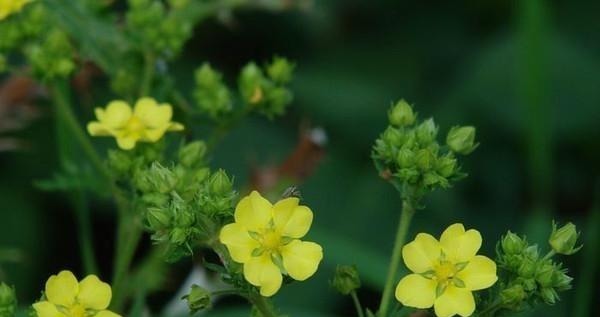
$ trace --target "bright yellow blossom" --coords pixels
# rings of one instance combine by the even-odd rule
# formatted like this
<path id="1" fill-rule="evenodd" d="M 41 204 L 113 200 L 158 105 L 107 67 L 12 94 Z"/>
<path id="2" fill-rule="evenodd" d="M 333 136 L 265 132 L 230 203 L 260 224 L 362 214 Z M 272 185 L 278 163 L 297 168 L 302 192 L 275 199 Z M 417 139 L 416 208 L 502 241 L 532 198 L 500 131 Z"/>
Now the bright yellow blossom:
<path id="1" fill-rule="evenodd" d="M 120 317 L 120 315 L 105 309 L 110 305 L 112 294 L 110 285 L 99 280 L 97 276 L 93 275 L 89 275 L 82 280 L 78 282 L 72 272 L 64 270 L 57 275 L 52 275 L 46 282 L 44 295 L 45 299 L 32 305 L 38 317 Z"/>
<path id="2" fill-rule="evenodd" d="M 171 121 L 172 117 L 172 107 L 168 104 L 158 104 L 153 98 L 141 98 L 136 103 L 133 110 L 127 102 L 118 100 L 110 102 L 105 109 L 99 108 L 95 108 L 95 113 L 98 120 L 89 123 L 87 127 L 88 132 L 93 136 L 112 136 L 116 138 L 118 145 L 121 149 L 128 150 L 134 148 L 137 142 L 157 142 L 168 131 L 180 131 L 184 128 L 182 124 Z"/>
<path id="3" fill-rule="evenodd" d="M 273 205 L 254 190 L 251 194 L 240 200 L 235 211 L 235 222 L 224 226 L 220 233 L 220 240 L 227 248 L 233 260 L 243 264 L 243 271 L 245 279 L 251 284 L 260 288 L 261 296 L 271 296 L 278 291 L 282 283 L 282 274 L 286 274 L 296 280 L 305 280 L 315 273 L 323 256 L 322 248 L 319 244 L 299 240 L 309 231 L 313 217 L 312 211 L 308 207 L 299 205 L 299 199 L 294 197 L 283 199 Z"/>
<path id="4" fill-rule="evenodd" d="M 475 309 L 475 303 L 472 291 L 484 289 L 492 286 L 497 281 L 496 265 L 492 260 L 484 256 L 476 255 L 481 246 L 482 240 L 480 233 L 472 228 L 466 232 L 462 224 L 453 224 L 446 229 L 441 236 L 439 241 L 429 234 L 423 233 L 418 234 L 414 240 L 403 247 L 402 254 L 405 264 L 414 274 L 407 275 L 399 282 L 395 293 L 396 297 L 403 305 L 422 309 L 434 306 L 435 314 L 439 317 L 449 317 L 457 314 L 464 317 L 472 315 Z"/>
<path id="5" fill-rule="evenodd" d="M 20 12 L 23 7 L 28 3 L 32 1 L 33 0 L 0 0 L 0 20 L 2 20 L 14 13 Z"/>

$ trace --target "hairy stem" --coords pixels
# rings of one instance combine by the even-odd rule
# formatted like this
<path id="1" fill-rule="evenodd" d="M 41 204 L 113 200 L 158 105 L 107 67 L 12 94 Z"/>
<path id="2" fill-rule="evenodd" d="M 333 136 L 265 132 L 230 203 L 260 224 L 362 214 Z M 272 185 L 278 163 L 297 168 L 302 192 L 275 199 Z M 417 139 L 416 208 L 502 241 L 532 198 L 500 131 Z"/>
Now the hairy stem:
<path id="1" fill-rule="evenodd" d="M 249 299 L 260 312 L 262 317 L 278 317 L 277 313 L 273 310 L 272 306 L 268 301 L 268 299 L 258 294 L 252 294 L 254 295 L 250 295 Z"/>
<path id="2" fill-rule="evenodd" d="M 396 277 L 401 258 L 402 248 L 404 246 L 409 227 L 413 216 L 415 212 L 415 208 L 410 199 L 403 199 L 403 206 L 397 231 L 390 264 L 382 297 L 378 312 L 378 317 L 386 317 L 389 309 L 393 289 L 396 282 Z"/>

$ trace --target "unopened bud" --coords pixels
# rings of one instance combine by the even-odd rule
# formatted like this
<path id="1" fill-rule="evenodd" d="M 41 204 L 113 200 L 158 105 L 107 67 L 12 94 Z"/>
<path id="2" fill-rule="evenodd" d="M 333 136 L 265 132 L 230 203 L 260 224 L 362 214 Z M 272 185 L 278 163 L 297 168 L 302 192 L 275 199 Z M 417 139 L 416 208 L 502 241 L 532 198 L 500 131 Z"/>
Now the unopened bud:
<path id="1" fill-rule="evenodd" d="M 177 227 L 173 229 L 170 233 L 170 241 L 174 244 L 183 244 L 187 241 L 188 233 L 187 235 L 187 230 L 182 228 Z"/>
<path id="2" fill-rule="evenodd" d="M 456 126 L 451 129 L 448 133 L 446 140 L 447 145 L 453 152 L 464 155 L 470 154 L 474 150 L 476 149 L 479 144 L 475 142 L 476 129 L 472 126 L 463 126 L 465 127 Z"/>
<path id="3" fill-rule="evenodd" d="M 553 285 L 553 279 L 555 268 L 550 262 L 546 262 L 546 263 L 541 264 L 537 269 L 535 276 L 536 281 L 540 284 L 541 287 L 552 287 Z"/>
<path id="4" fill-rule="evenodd" d="M 202 141 L 195 141 L 187 144 L 179 150 L 179 160 L 181 164 L 187 167 L 192 167 L 203 159 L 207 149 L 206 144 Z"/>
<path id="5" fill-rule="evenodd" d="M 334 278 L 331 284 L 337 291 L 344 295 L 347 295 L 361 286 L 361 283 L 358 272 L 355 266 L 343 265 L 337 265 L 335 273 Z"/>
<path id="6" fill-rule="evenodd" d="M 517 235 L 508 230 L 508 233 L 502 238 L 501 243 L 502 248 L 505 254 L 519 254 L 527 247 L 527 243 L 521 238 Z"/>
<path id="7" fill-rule="evenodd" d="M 551 288 L 543 288 L 540 290 L 540 294 L 542 298 L 546 304 L 551 305 L 555 304 L 559 297 L 555 290 L 554 289 L 550 287 Z"/>
<path id="8" fill-rule="evenodd" d="M 150 208 L 147 214 L 147 220 L 150 227 L 156 230 L 159 230 L 167 227 L 170 226 L 171 220 L 170 222 L 170 217 L 169 215 L 165 210 L 156 208 Z"/>
<path id="9" fill-rule="evenodd" d="M 436 159 L 434 155 L 429 150 L 425 149 L 422 149 L 417 152 L 416 157 L 416 163 L 419 169 L 423 171 L 428 171 L 432 168 L 434 164 Z"/>
<path id="10" fill-rule="evenodd" d="M 439 175 L 445 178 L 447 178 L 455 174 L 457 165 L 457 160 L 450 154 L 439 158 L 436 162 L 436 170 Z"/>
<path id="11" fill-rule="evenodd" d="M 412 150 L 405 148 L 401 148 L 398 152 L 396 162 L 400 168 L 408 168 L 414 166 L 415 162 L 415 154 Z"/>
<path id="12" fill-rule="evenodd" d="M 580 233 L 576 231 L 576 226 L 570 222 L 565 225 L 557 229 L 556 223 L 553 223 L 553 229 L 549 239 L 549 243 L 554 251 L 559 254 L 568 255 L 574 254 L 581 249 L 582 245 L 575 247 L 578 238 Z"/>
<path id="13" fill-rule="evenodd" d="M 535 276 L 536 270 L 536 262 L 528 258 L 523 258 L 518 270 L 519 277 L 520 276 L 524 278 L 532 278 Z"/>
<path id="14" fill-rule="evenodd" d="M 526 299 L 527 295 L 522 285 L 517 284 L 502 290 L 500 294 L 503 303 L 507 305 L 517 305 Z"/>
<path id="15" fill-rule="evenodd" d="M 267 67 L 267 73 L 271 79 L 275 82 L 279 84 L 285 84 L 289 82 L 292 78 L 293 72 L 295 65 L 285 58 L 279 57 L 274 57 L 273 61 Z"/>
<path id="16" fill-rule="evenodd" d="M 435 124 L 433 119 L 429 118 L 421 123 L 416 129 L 416 138 L 418 142 L 422 145 L 427 145 L 435 141 L 437 135 L 438 129 Z"/>
<path id="17" fill-rule="evenodd" d="M 404 126 L 408 126 L 412 125 L 415 121 L 416 117 L 411 107 L 406 101 L 402 99 L 395 104 L 388 112 L 388 118 L 391 125 L 399 127 Z"/>
<path id="18" fill-rule="evenodd" d="M 209 291 L 195 284 L 191 288 L 189 294 L 181 297 L 187 301 L 189 310 L 193 314 L 199 311 L 211 307 L 211 299 Z"/>
<path id="19" fill-rule="evenodd" d="M 16 309 L 17 303 L 16 294 L 14 288 L 4 283 L 0 283 L 0 316 L 14 316 Z"/>
<path id="20" fill-rule="evenodd" d="M 210 187 L 212 192 L 223 195 L 232 192 L 232 182 L 224 171 L 221 169 L 215 173 L 211 176 L 210 183 Z"/>

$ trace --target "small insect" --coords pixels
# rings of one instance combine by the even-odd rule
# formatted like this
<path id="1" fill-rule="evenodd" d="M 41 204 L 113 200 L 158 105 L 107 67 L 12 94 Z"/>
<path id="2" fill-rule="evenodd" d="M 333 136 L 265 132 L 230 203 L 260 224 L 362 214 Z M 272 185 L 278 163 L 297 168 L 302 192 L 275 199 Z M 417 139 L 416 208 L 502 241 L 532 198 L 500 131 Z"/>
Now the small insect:
<path id="1" fill-rule="evenodd" d="M 295 186 L 290 186 L 284 191 L 282 195 L 282 199 L 293 197 L 295 197 L 301 199 L 301 193 L 299 189 Z"/>

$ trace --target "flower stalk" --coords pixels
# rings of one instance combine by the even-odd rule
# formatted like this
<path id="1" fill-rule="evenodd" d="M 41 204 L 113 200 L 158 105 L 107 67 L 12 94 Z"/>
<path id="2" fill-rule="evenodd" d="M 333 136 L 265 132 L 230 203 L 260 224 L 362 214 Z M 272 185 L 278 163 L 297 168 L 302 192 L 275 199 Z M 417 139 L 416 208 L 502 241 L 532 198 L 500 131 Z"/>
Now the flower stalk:
<path id="1" fill-rule="evenodd" d="M 397 282 L 396 278 L 402 255 L 402 247 L 404 246 L 409 227 L 416 209 L 410 199 L 403 199 L 403 206 L 393 248 L 391 261 L 389 267 L 385 285 L 378 312 L 378 317 L 383 317 L 387 316 L 395 283 Z"/>

